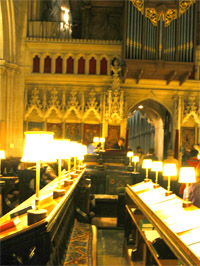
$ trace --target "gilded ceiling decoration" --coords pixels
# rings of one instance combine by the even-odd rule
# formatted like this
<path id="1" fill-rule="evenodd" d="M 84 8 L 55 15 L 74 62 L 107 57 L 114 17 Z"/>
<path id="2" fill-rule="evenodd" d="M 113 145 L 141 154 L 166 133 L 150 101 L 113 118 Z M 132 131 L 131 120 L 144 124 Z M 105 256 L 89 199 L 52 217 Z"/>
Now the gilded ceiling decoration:
<path id="1" fill-rule="evenodd" d="M 171 22 L 175 19 L 177 19 L 178 13 L 177 9 L 167 9 L 167 11 L 166 12 L 162 11 L 157 11 L 156 8 L 151 8 L 147 7 L 146 9 L 145 7 L 145 17 L 149 18 L 151 22 L 154 26 L 157 26 L 159 21 L 160 21 L 161 16 L 163 15 L 163 20 L 165 24 L 165 27 L 169 26 Z M 189 9 L 191 5 L 195 3 L 195 0 L 179 0 L 179 17 Z M 132 4 L 143 14 L 144 14 L 144 0 L 131 0 Z"/>
<path id="2" fill-rule="evenodd" d="M 131 0 L 132 4 L 143 14 L 144 14 L 144 0 Z"/>
<path id="3" fill-rule="evenodd" d="M 179 16 L 180 16 L 184 13 L 189 9 L 191 5 L 195 3 L 195 0 L 179 0 Z"/>

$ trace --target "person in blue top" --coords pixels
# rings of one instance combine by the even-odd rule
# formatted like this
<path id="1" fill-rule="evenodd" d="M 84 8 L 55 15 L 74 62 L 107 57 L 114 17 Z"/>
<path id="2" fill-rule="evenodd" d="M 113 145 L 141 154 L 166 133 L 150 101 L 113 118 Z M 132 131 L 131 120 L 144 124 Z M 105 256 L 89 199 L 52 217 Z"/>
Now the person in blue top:
<path id="1" fill-rule="evenodd" d="M 91 142 L 88 146 L 88 154 L 93 154 L 93 155 L 97 154 L 98 150 L 98 143 L 94 142 L 92 144 Z"/>

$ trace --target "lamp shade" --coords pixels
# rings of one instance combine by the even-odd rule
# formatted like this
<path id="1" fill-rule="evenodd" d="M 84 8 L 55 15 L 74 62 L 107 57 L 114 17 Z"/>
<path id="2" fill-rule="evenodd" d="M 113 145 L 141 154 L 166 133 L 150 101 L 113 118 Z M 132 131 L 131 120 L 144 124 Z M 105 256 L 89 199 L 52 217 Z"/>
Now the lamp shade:
<path id="1" fill-rule="evenodd" d="M 52 132 L 38 131 L 28 131 L 24 133 L 25 135 L 24 151 L 23 156 L 21 161 L 24 162 L 36 162 L 40 161 L 45 162 L 51 162 L 56 161 L 53 150 L 53 137 L 54 133 Z"/>
<path id="2" fill-rule="evenodd" d="M 99 142 L 99 137 L 94 137 L 93 140 L 93 142 Z"/>
<path id="3" fill-rule="evenodd" d="M 133 157 L 133 152 L 132 151 L 128 151 L 127 153 L 127 157 Z"/>
<path id="4" fill-rule="evenodd" d="M 79 160 L 83 160 L 84 159 L 84 155 L 88 154 L 87 153 L 87 146 L 86 145 L 78 144 L 78 152 L 77 156 Z"/>
<path id="5" fill-rule="evenodd" d="M 142 164 L 142 168 L 143 168 L 146 169 L 144 168 L 148 169 L 152 167 L 152 160 L 150 159 L 144 159 Z"/>
<path id="6" fill-rule="evenodd" d="M 71 157 L 78 157 L 79 152 L 80 150 L 80 146 L 81 144 L 75 141 L 71 141 L 70 143 L 70 147 Z"/>
<path id="7" fill-rule="evenodd" d="M 104 143 L 105 142 L 105 138 L 101 137 L 100 140 L 101 143 Z"/>
<path id="8" fill-rule="evenodd" d="M 176 164 L 170 163 L 166 163 L 165 165 L 164 163 L 163 176 L 177 176 L 177 169 Z"/>
<path id="9" fill-rule="evenodd" d="M 179 183 L 194 183 L 196 182 L 195 169 L 194 167 L 182 167 L 180 168 L 179 179 Z"/>
<path id="10" fill-rule="evenodd" d="M 151 171 L 162 171 L 163 169 L 163 162 L 161 161 L 153 161 L 152 164 Z"/>
<path id="11" fill-rule="evenodd" d="M 0 150 L 0 159 L 5 159 L 5 151 L 4 150 Z"/>
<path id="12" fill-rule="evenodd" d="M 132 158 L 132 162 L 136 162 L 135 163 L 139 162 L 139 156 L 133 156 Z"/>
<path id="13" fill-rule="evenodd" d="M 61 140 L 54 140 L 54 151 L 53 151 L 55 155 L 55 158 L 58 159 L 66 159 L 70 158 L 70 141 L 65 139 Z"/>

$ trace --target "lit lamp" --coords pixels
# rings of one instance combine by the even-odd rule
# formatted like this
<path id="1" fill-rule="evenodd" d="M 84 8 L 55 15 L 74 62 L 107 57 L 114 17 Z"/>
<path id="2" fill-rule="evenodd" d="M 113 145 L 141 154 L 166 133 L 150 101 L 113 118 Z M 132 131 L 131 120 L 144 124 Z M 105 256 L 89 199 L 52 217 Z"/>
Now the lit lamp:
<path id="1" fill-rule="evenodd" d="M 136 165 L 138 161 L 139 163 L 139 156 L 133 156 L 132 158 L 132 162 L 134 162 L 134 173 L 136 173 Z"/>
<path id="2" fill-rule="evenodd" d="M 163 170 L 163 162 L 161 161 L 154 161 L 153 160 L 152 165 L 151 171 L 155 171 L 156 172 L 155 179 L 155 183 L 153 187 L 156 188 L 157 188 L 161 185 L 158 184 L 158 174 L 159 170 L 161 173 Z"/>
<path id="3" fill-rule="evenodd" d="M 177 176 L 177 171 L 176 164 L 170 163 L 166 163 L 165 165 L 164 163 L 163 176 L 168 176 L 168 182 L 167 191 L 165 193 L 166 196 L 168 196 L 174 193 L 171 191 L 170 190 L 170 177 L 173 176 Z"/>
<path id="4" fill-rule="evenodd" d="M 54 189 L 53 194 L 53 198 L 56 198 L 61 196 L 65 194 L 65 190 L 63 189 L 61 189 L 61 163 L 62 159 L 66 159 L 68 156 L 69 141 L 65 140 L 54 140 L 54 153 L 55 157 L 58 161 L 58 185 L 57 189 Z"/>
<path id="5" fill-rule="evenodd" d="M 100 138 L 98 137 L 94 137 L 93 140 L 94 144 L 95 142 L 96 151 L 100 152 L 99 151 L 99 147 L 98 146 L 100 145 L 98 145 L 100 141 Z"/>
<path id="6" fill-rule="evenodd" d="M 77 158 L 79 151 L 80 144 L 74 141 L 72 141 L 70 142 L 71 156 L 74 157 L 74 165 L 73 170 L 74 168 L 74 173 L 76 173 L 77 163 Z"/>
<path id="7" fill-rule="evenodd" d="M 80 147 L 80 151 L 77 157 L 79 161 L 78 168 L 79 170 L 84 167 L 83 166 L 84 155 L 88 154 L 87 153 L 87 146 L 86 145 L 82 145 L 81 143 Z"/>
<path id="8" fill-rule="evenodd" d="M 99 140 L 101 144 L 102 149 L 104 150 L 104 148 L 105 138 L 103 137 L 102 136 Z"/>
<path id="9" fill-rule="evenodd" d="M 93 140 L 94 143 L 99 143 L 100 140 L 99 137 L 94 137 Z"/>
<path id="10" fill-rule="evenodd" d="M 152 160 L 150 159 L 144 159 L 142 164 L 142 168 L 145 169 L 146 169 L 146 176 L 144 180 L 144 182 L 148 182 L 151 181 L 148 177 L 148 169 L 151 169 L 152 165 Z"/>
<path id="11" fill-rule="evenodd" d="M 128 151 L 127 154 L 128 159 L 129 157 L 129 165 L 127 166 L 131 167 L 132 166 L 132 162 L 133 152 L 132 151 Z"/>
<path id="12" fill-rule="evenodd" d="M 189 183 L 195 183 L 196 181 L 195 172 L 195 168 L 193 167 L 182 167 L 180 168 L 179 179 L 179 183 L 186 183 L 186 198 L 182 205 L 183 208 L 188 207 L 192 204 L 189 200 L 188 190 L 189 186 Z"/>
<path id="13" fill-rule="evenodd" d="M 1 160 L 4 159 L 5 159 L 5 151 L 4 150 L 0 150 L 0 176 L 2 176 L 1 171 Z"/>
<path id="14" fill-rule="evenodd" d="M 36 164 L 36 181 L 35 190 L 36 188 L 35 208 L 27 211 L 28 217 L 28 225 L 30 225 L 39 221 L 45 218 L 47 214 L 47 210 L 44 209 L 40 209 L 39 200 L 40 178 L 40 163 L 43 162 L 51 162 L 56 161 L 54 157 L 53 156 L 53 132 L 35 131 L 28 131 L 26 132 L 25 133 L 25 140 L 24 151 L 23 156 L 21 161 L 24 162 L 35 162 Z"/>

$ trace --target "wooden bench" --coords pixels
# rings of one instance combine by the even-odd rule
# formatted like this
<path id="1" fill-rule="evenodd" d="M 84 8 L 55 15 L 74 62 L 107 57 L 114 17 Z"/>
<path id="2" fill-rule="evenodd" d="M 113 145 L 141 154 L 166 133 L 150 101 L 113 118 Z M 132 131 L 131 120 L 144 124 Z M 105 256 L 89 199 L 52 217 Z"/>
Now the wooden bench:
<path id="1" fill-rule="evenodd" d="M 96 253 L 97 233 L 97 229 L 95 225 L 92 225 L 87 223 L 83 223 L 79 222 L 75 219 L 74 225 L 72 230 L 70 239 L 68 243 L 63 265 L 82 265 L 95 266 L 96 264 Z"/>

